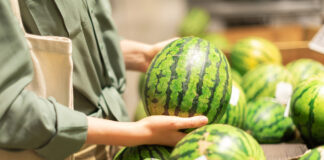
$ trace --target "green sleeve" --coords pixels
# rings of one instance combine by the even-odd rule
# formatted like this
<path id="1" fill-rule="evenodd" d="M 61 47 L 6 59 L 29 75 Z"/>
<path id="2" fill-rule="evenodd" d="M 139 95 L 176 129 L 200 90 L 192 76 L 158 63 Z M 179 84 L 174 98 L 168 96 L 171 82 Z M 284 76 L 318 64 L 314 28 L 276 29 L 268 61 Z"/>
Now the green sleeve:
<path id="1" fill-rule="evenodd" d="M 32 92 L 24 90 L 25 86 L 31 81 L 33 73 L 33 65 L 30 58 L 28 46 L 21 30 L 11 10 L 9 1 L 0 1 L 0 17 L 1 21 L 0 26 L 0 111 L 0 149 L 17 150 L 32 149 L 47 159 L 61 159 L 79 150 L 86 140 L 87 130 L 87 120 L 85 114 L 71 110 L 64 106 L 56 102 L 53 98 L 45 99 L 38 97 Z"/>

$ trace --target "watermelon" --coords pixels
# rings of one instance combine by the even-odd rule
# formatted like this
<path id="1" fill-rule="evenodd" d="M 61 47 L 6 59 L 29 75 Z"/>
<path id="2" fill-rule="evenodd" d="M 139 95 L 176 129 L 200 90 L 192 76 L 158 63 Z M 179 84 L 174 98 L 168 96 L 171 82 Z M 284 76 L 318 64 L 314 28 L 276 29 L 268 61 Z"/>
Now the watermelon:
<path id="1" fill-rule="evenodd" d="M 156 56 L 151 63 L 147 73 L 146 73 L 143 96 L 143 101 L 148 115 L 170 115 L 184 117 L 190 117 L 198 115 L 206 115 L 208 118 L 210 123 L 218 122 L 224 114 L 231 95 L 232 83 L 230 68 L 227 60 L 223 53 L 212 44 L 205 40 L 194 37 L 185 37 L 172 42 L 159 53 Z"/>
<path id="2" fill-rule="evenodd" d="M 239 72 L 233 69 L 231 69 L 232 77 L 233 81 L 234 80 L 239 84 L 243 83 L 242 82 L 242 77 Z"/>
<path id="3" fill-rule="evenodd" d="M 245 95 L 240 86 L 234 81 L 233 82 L 232 88 L 232 92 L 229 104 L 228 103 L 227 109 L 224 115 L 220 121 L 219 123 L 224 124 L 228 124 L 236 127 L 243 128 L 244 121 L 246 112 L 246 100 Z"/>
<path id="4" fill-rule="evenodd" d="M 260 143 L 277 143 L 290 140 L 294 138 L 295 132 L 295 127 L 291 118 L 284 116 L 285 108 L 283 105 L 270 98 L 262 98 L 255 101 L 251 101 L 247 107 L 247 117 L 245 121 L 245 129 L 249 133 Z"/>
<path id="5" fill-rule="evenodd" d="M 290 107 L 290 111 L 293 121 L 297 127 L 301 134 L 302 138 L 306 141 L 309 146 L 314 146 L 324 144 L 324 102 L 324 75 L 320 76 L 316 76 L 309 79 L 298 84 L 295 90 L 291 99 Z"/>
<path id="6" fill-rule="evenodd" d="M 249 37 L 251 38 L 246 38 L 241 40 L 234 44 L 234 45 L 231 52 L 230 53 L 230 58 L 232 67 L 236 70 L 240 72 L 241 75 L 243 75 L 247 72 L 257 67 L 258 65 L 263 64 L 281 64 L 282 58 L 281 59 L 281 54 L 278 48 L 273 44 L 269 41 L 265 39 L 254 37 Z"/>
<path id="7" fill-rule="evenodd" d="M 219 49 L 223 51 L 225 50 L 225 51 L 229 50 L 230 46 L 230 44 L 225 36 L 215 33 L 208 33 L 205 35 L 201 37 L 206 40 L 211 42 L 212 43 Z"/>
<path id="8" fill-rule="evenodd" d="M 291 62 L 286 66 L 287 68 L 292 74 L 297 83 L 301 82 L 301 81 L 305 80 L 310 77 L 324 72 L 324 67 L 321 63 L 311 59 L 301 59 Z"/>
<path id="9" fill-rule="evenodd" d="M 152 160 L 150 159 L 159 160 L 168 160 L 171 152 L 172 150 L 172 148 L 163 146 L 153 145 L 141 145 L 143 146 L 130 147 L 126 147 L 119 151 L 114 158 L 114 160 Z"/>
<path id="10" fill-rule="evenodd" d="M 241 85 L 246 95 L 248 101 L 254 100 L 261 97 L 266 97 L 279 98 L 277 99 L 281 101 L 280 102 L 285 104 L 288 100 L 292 93 L 293 87 L 295 82 L 294 81 L 292 76 L 288 70 L 283 67 L 279 65 L 269 64 L 265 64 L 267 65 L 262 65 L 249 72 L 243 77 L 243 81 Z M 284 98 L 284 100 L 281 99 Z"/>
<path id="11" fill-rule="evenodd" d="M 266 160 L 262 149 L 255 139 L 251 136 L 242 130 L 238 128 L 229 125 L 219 124 L 212 124 L 199 128 L 185 136 L 182 140 L 178 142 L 171 154 L 170 159 L 173 160 L 200 160 L 198 159 L 205 160 L 209 159 L 222 160 Z"/>
<path id="12" fill-rule="evenodd" d="M 134 119 L 136 121 L 140 120 L 146 117 L 147 117 L 144 107 L 143 102 L 140 100 L 136 108 Z"/>
<path id="13" fill-rule="evenodd" d="M 192 8 L 185 17 L 180 26 L 180 28 L 179 32 L 180 36 L 198 36 L 204 33 L 209 23 L 210 17 L 209 13 L 205 10 L 201 8 Z"/>
<path id="14" fill-rule="evenodd" d="M 298 159 L 301 160 L 323 160 L 324 158 L 324 146 L 320 146 L 307 152 L 300 158 Z"/>

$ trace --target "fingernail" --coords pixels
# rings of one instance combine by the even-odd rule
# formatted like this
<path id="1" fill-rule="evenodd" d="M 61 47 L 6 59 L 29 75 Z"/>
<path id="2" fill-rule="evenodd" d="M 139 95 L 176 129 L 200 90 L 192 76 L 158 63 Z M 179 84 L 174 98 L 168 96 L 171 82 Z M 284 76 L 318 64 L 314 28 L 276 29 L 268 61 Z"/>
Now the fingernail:
<path id="1" fill-rule="evenodd" d="M 198 119 L 201 121 L 207 121 L 208 123 L 208 118 L 205 116 L 197 116 L 197 120 Z"/>
<path id="2" fill-rule="evenodd" d="M 208 122 L 208 118 L 204 116 L 202 116 L 201 119 L 201 121 L 205 121 Z"/>

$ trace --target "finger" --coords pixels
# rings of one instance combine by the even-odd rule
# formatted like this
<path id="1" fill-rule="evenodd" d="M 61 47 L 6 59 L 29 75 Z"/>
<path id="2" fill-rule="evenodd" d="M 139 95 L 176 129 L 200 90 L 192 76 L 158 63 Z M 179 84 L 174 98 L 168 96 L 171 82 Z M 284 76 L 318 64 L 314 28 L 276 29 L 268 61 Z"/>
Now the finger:
<path id="1" fill-rule="evenodd" d="M 174 129 L 182 129 L 193 128 L 197 128 L 207 124 L 208 122 L 208 118 L 204 116 L 194 116 L 196 117 L 184 118 L 177 117 L 176 121 L 175 121 L 173 126 L 170 126 Z"/>
<path id="2" fill-rule="evenodd" d="M 167 45 L 177 39 L 179 38 L 177 37 L 173 38 L 154 44 L 152 50 L 151 49 L 149 56 L 150 54 L 150 58 L 152 58 Z"/>
<path id="3" fill-rule="evenodd" d="M 160 48 L 161 49 L 167 45 L 168 44 L 174 41 L 175 40 L 179 39 L 179 37 L 175 37 L 161 42 L 160 42 L 156 44 L 155 43 L 156 48 Z"/>

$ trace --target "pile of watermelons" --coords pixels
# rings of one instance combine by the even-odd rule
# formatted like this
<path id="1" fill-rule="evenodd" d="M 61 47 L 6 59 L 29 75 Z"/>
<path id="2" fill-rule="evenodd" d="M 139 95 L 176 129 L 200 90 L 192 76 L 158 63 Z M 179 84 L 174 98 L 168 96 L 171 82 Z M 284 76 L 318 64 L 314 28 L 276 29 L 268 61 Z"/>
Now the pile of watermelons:
<path id="1" fill-rule="evenodd" d="M 209 125 L 193 130 L 184 130 L 190 133 L 185 137 L 173 148 L 150 145 L 123 148 L 114 159 L 138 159 L 205 160 L 209 159 L 226 160 L 261 160 L 266 159 L 260 144 L 285 142 L 300 138 L 310 148 L 315 148 L 299 159 L 319 160 L 324 158 L 324 137 L 324 66 L 319 62 L 309 59 L 301 59 L 291 62 L 285 66 L 282 63 L 281 53 L 277 47 L 267 40 L 256 37 L 243 39 L 234 44 L 229 55 L 229 61 L 214 42 L 200 38 L 189 36 L 173 41 L 162 50 L 153 60 L 145 76 L 141 76 L 140 85 L 141 101 L 135 117 L 138 120 L 148 115 L 171 115 L 185 117 L 204 115 L 208 117 Z M 190 15 L 199 17 L 203 22 L 195 24 L 186 19 L 181 29 L 182 35 L 193 34 L 202 34 L 204 29 L 199 29 L 201 25 L 186 31 L 186 25 L 197 25 L 206 24 L 203 11 L 197 9 L 192 11 L 199 15 Z"/>

